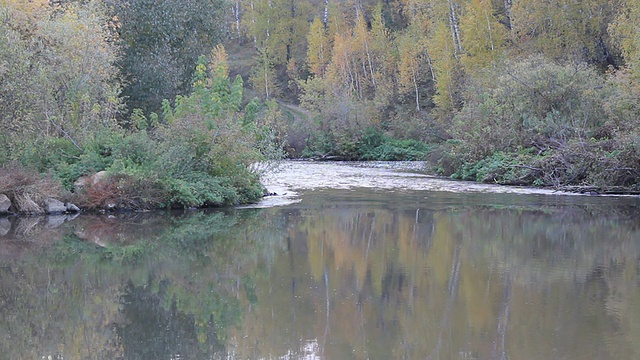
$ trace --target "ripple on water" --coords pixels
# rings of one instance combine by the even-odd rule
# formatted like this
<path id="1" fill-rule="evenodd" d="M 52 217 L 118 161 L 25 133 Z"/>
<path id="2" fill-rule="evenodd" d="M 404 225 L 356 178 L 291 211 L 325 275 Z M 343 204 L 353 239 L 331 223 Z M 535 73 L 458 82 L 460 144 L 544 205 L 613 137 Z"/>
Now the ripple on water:
<path id="1" fill-rule="evenodd" d="M 269 192 L 278 194 L 278 196 L 266 198 L 255 206 L 262 207 L 285 205 L 296 202 L 301 190 L 334 189 L 373 188 L 387 190 L 393 189 L 448 192 L 455 193 L 483 193 L 540 195 L 553 196 L 564 195 L 579 196 L 579 194 L 555 191 L 550 189 L 544 189 L 496 185 L 452 180 L 425 174 L 425 167 L 424 162 L 417 161 L 411 162 L 325 162 L 303 161 L 285 161 L 278 168 L 264 174 L 262 180 Z"/>

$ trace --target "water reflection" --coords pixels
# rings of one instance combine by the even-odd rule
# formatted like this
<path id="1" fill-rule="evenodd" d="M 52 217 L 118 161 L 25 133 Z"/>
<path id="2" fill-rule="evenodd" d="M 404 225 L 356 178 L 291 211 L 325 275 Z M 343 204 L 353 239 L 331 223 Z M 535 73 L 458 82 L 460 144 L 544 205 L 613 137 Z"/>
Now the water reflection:
<path id="1" fill-rule="evenodd" d="M 83 216 L 49 230 L 0 239 L 0 257 L 0 351 L 11 359 L 59 357 L 66 359 L 403 359 L 530 359 L 534 358 L 601 359 L 638 358 L 640 352 L 640 223 L 635 199 L 565 198 L 481 194 L 469 195 L 409 192 L 325 191 L 308 192 L 301 203 L 282 208 L 208 212 L 121 215 L 113 218 Z"/>
<path id="2" fill-rule="evenodd" d="M 121 321 L 115 324 L 115 330 L 118 346 L 121 350 L 121 356 L 126 359 L 210 359 L 216 355 L 225 353 L 224 345 L 218 339 L 214 314 L 210 314 L 209 320 L 205 323 L 198 322 L 193 314 L 188 314 L 178 308 L 178 300 L 176 296 L 171 299 L 167 299 L 168 281 L 161 281 L 157 290 L 153 290 L 153 282 L 143 286 L 137 286 L 130 282 L 126 286 L 121 296 L 120 311 Z M 171 303 L 167 308 L 166 303 Z"/>

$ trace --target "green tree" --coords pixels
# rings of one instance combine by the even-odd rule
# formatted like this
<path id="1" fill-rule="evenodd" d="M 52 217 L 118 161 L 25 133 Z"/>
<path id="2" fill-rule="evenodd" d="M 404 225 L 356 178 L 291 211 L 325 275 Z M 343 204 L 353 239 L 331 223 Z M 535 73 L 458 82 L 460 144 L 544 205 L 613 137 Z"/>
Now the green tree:
<path id="1" fill-rule="evenodd" d="M 140 108 L 148 112 L 160 110 L 163 99 L 173 99 L 176 95 L 185 94 L 190 90 L 193 68 L 200 54 L 209 52 L 223 37 L 223 17 L 226 3 L 221 0 L 189 0 L 185 1 L 169 0 L 106 0 L 118 25 L 119 43 L 123 48 L 123 53 L 118 63 L 126 78 L 126 85 L 123 90 L 123 95 L 130 110 Z"/>

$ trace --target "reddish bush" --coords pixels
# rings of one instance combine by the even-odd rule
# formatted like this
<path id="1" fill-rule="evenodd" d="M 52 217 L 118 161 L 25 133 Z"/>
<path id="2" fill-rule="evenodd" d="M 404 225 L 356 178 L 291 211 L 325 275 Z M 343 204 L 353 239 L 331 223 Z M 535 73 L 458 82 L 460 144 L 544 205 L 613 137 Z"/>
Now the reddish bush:
<path id="1" fill-rule="evenodd" d="M 160 207 L 163 198 L 166 196 L 161 187 L 156 184 L 156 182 L 150 179 L 140 179 L 127 175 L 119 174 L 117 175 L 111 175 L 93 184 L 89 184 L 84 188 L 77 195 L 76 203 L 83 208 L 97 210 L 110 210 L 115 209 L 126 210 L 132 210 L 151 209 Z"/>

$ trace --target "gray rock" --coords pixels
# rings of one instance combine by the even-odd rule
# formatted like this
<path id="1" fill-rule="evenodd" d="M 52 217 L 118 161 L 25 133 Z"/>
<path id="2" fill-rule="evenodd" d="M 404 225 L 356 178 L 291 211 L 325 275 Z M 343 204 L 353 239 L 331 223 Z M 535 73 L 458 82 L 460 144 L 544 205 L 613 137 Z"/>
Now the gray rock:
<path id="1" fill-rule="evenodd" d="M 90 177 L 88 176 L 81 176 L 73 184 L 76 189 L 80 189 L 85 187 L 90 181 Z"/>
<path id="2" fill-rule="evenodd" d="M 0 236 L 4 236 L 4 235 L 8 234 L 11 229 L 11 222 L 6 218 L 0 218 Z"/>
<path id="3" fill-rule="evenodd" d="M 92 176 L 92 185 L 94 185 L 104 180 L 107 176 L 107 172 L 105 171 L 100 171 L 98 172 Z"/>
<path id="4" fill-rule="evenodd" d="M 69 202 L 65 204 L 66 210 L 68 212 L 72 213 L 76 213 L 81 211 L 80 208 L 73 204 Z"/>
<path id="5" fill-rule="evenodd" d="M 7 213 L 8 213 L 9 209 L 11 206 L 11 202 L 9 198 L 4 194 L 0 194 L 0 214 Z"/>
<path id="6" fill-rule="evenodd" d="M 45 208 L 46 213 L 51 214 L 55 214 L 64 213 L 67 209 L 64 203 L 56 199 L 50 198 L 44 202 Z"/>
<path id="7" fill-rule="evenodd" d="M 78 190 L 82 189 L 87 186 L 91 186 L 95 185 L 106 178 L 107 176 L 107 172 L 105 171 L 100 171 L 92 175 L 84 176 L 79 177 L 74 183 L 74 186 L 76 190 Z"/>

